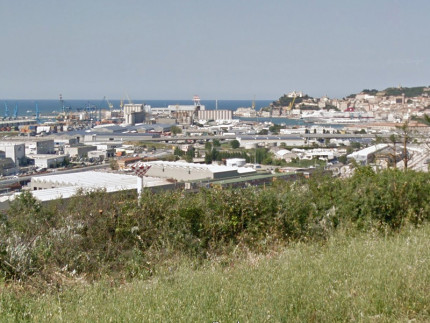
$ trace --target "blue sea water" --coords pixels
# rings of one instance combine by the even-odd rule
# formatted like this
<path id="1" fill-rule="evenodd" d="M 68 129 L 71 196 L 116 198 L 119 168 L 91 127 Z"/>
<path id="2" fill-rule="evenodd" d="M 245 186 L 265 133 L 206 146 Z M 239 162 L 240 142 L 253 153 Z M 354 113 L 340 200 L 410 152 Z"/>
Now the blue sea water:
<path id="1" fill-rule="evenodd" d="M 18 108 L 17 115 L 23 117 L 28 117 L 35 116 L 36 112 L 36 103 L 38 107 L 42 122 L 47 121 L 46 116 L 54 116 L 62 111 L 62 106 L 59 100 L 0 100 L 0 118 L 6 116 L 6 104 L 8 108 L 8 116 L 13 117 L 16 106 Z M 65 100 L 63 106 L 70 107 L 70 111 L 75 111 L 82 110 L 88 106 L 104 109 L 109 109 L 107 102 L 104 100 Z M 142 103 L 150 105 L 152 107 L 166 107 L 169 105 L 193 105 L 193 100 L 133 100 L 133 103 Z M 250 107 L 252 104 L 252 100 L 218 100 L 218 109 L 231 110 L 233 111 L 240 107 Z M 300 120 L 283 118 L 239 118 L 242 120 L 265 122 L 271 122 L 275 124 L 298 125 L 304 125 L 304 121 Z M 216 100 L 201 100 L 201 104 L 208 110 L 214 110 L 216 107 Z M 274 101 L 268 100 L 255 100 L 255 106 L 257 111 L 264 107 L 268 106 Z M 117 110 L 120 106 L 120 100 L 109 100 Z M 343 127 L 336 124 L 335 127 Z"/>
<path id="2" fill-rule="evenodd" d="M 54 115 L 62 111 L 62 106 L 59 100 L 0 100 L 0 117 L 5 116 L 6 106 L 7 104 L 9 112 L 8 115 L 13 116 L 16 105 L 18 108 L 18 116 L 30 116 L 36 114 L 36 103 L 41 115 Z M 90 106 L 105 109 L 109 109 L 107 102 L 103 100 L 64 100 L 64 106 L 71 108 L 71 111 L 75 111 Z M 193 105 L 193 100 L 133 100 L 133 103 L 142 103 L 150 105 L 152 107 L 166 107 L 169 105 Z M 250 107 L 252 104 L 252 100 L 218 100 L 218 109 L 231 110 L 235 110 L 240 107 Z M 216 107 L 216 100 L 201 100 L 201 104 L 204 105 L 207 110 L 214 110 Z M 269 105 L 273 101 L 267 100 L 255 100 L 256 110 L 258 110 Z M 120 107 L 120 100 L 110 100 L 115 109 Z"/>

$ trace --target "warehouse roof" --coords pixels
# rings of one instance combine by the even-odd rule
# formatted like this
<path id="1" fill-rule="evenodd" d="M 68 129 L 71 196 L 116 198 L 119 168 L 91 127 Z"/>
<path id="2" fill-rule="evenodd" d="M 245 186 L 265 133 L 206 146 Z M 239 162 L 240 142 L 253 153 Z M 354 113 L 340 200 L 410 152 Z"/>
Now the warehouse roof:
<path id="1" fill-rule="evenodd" d="M 60 174 L 36 177 L 32 177 L 32 182 L 49 183 L 66 186 L 75 186 L 79 188 L 96 189 L 105 189 L 108 191 L 117 191 L 123 189 L 134 189 L 137 185 L 137 177 L 134 175 L 127 175 L 114 173 L 91 171 L 83 172 L 64 174 Z M 145 182 L 146 186 L 154 186 L 166 184 L 167 182 L 162 179 L 151 177 L 145 177 Z"/>
<path id="2" fill-rule="evenodd" d="M 220 173 L 228 171 L 237 171 L 239 167 L 233 167 L 221 165 L 205 164 L 201 164 L 182 162 L 178 162 L 158 161 L 152 161 L 154 162 L 150 162 L 146 163 L 149 164 L 153 166 L 166 167 L 182 169 L 186 169 L 205 170 L 209 171 L 213 173 Z"/>

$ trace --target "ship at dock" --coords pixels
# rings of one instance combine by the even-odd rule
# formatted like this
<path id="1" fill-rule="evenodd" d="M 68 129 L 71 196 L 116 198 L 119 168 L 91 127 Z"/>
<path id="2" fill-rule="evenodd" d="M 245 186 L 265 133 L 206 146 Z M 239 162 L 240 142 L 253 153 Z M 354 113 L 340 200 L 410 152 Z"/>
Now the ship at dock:
<path id="1" fill-rule="evenodd" d="M 372 112 L 347 112 L 329 111 L 320 110 L 316 111 L 302 113 L 301 118 L 304 122 L 309 123 L 328 123 L 333 124 L 337 123 L 342 124 L 357 123 L 365 121 L 374 121 L 374 116 Z"/>

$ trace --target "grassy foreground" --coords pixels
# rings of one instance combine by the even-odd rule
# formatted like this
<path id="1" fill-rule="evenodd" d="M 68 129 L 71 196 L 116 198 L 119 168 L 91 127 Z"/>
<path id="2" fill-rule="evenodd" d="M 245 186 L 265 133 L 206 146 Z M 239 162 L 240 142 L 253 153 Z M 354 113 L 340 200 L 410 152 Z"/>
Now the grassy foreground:
<path id="1" fill-rule="evenodd" d="M 385 237 L 378 233 L 351 234 L 340 230 L 324 243 L 295 243 L 266 255 L 241 254 L 227 258 L 211 260 L 196 269 L 184 259 L 173 261 L 149 280 L 134 280 L 124 283 L 101 280 L 93 285 L 76 283 L 61 286 L 60 291 L 40 295 L 0 285 L 0 321 L 49 321 L 82 322 L 94 321 L 103 322 L 213 322 L 323 322 L 356 321 L 368 322 L 419 321 L 430 321 L 430 225 L 426 224 L 418 229 L 405 228 L 399 233 Z"/>

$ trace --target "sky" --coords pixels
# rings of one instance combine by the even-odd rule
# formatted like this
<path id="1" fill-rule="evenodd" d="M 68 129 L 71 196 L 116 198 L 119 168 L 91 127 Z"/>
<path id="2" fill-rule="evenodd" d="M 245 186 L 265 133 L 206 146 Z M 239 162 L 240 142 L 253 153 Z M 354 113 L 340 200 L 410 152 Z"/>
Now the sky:
<path id="1" fill-rule="evenodd" d="M 133 99 L 190 99 L 197 94 L 202 99 L 249 99 L 274 100 L 293 90 L 302 91 L 314 97 L 326 96 L 340 98 L 365 89 L 383 89 L 394 86 L 430 86 L 430 48 L 428 19 L 430 1 L 426 0 L 235 0 L 76 0 L 0 0 L 0 99 L 57 99 L 61 92 L 65 99 L 122 99 L 127 95 Z"/>

